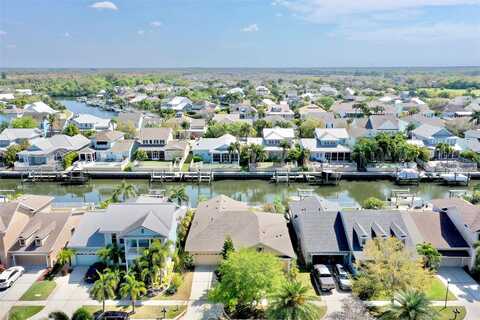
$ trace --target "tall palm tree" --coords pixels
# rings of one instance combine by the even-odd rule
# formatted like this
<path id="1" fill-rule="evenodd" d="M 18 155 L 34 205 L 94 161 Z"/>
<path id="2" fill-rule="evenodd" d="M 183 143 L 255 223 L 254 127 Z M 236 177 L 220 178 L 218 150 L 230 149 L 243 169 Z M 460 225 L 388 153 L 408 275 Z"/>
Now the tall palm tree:
<path id="1" fill-rule="evenodd" d="M 235 154 L 240 154 L 241 146 L 239 142 L 237 140 L 236 142 L 232 142 L 228 147 L 228 150 L 230 158 L 231 160 L 232 155 Z"/>
<path id="2" fill-rule="evenodd" d="M 478 111 L 474 111 L 471 116 L 469 122 L 473 122 L 477 125 L 479 125 L 480 123 L 480 111 L 476 110 Z"/>
<path id="3" fill-rule="evenodd" d="M 135 186 L 131 184 L 126 182 L 126 180 L 123 180 L 119 186 L 115 189 L 113 193 L 112 198 L 115 202 L 119 202 L 120 197 L 122 197 L 124 202 L 125 201 L 129 198 L 134 197 L 138 194 L 137 193 Z"/>
<path id="4" fill-rule="evenodd" d="M 265 151 L 263 146 L 258 144 L 250 144 L 248 148 L 249 158 L 250 158 L 250 162 L 255 164 L 258 161 L 262 161 L 267 158 L 265 157 L 267 156 L 266 151 Z"/>
<path id="5" fill-rule="evenodd" d="M 190 122 L 189 122 L 186 120 L 185 120 L 181 122 L 181 127 L 184 131 L 184 139 L 187 140 L 187 131 L 190 127 Z"/>
<path id="6" fill-rule="evenodd" d="M 319 308 L 311 301 L 316 298 L 308 293 L 309 289 L 300 282 L 294 280 L 286 283 L 277 294 L 272 297 L 267 313 L 267 318 L 270 319 L 297 320 L 316 320 L 320 318 Z"/>
<path id="7" fill-rule="evenodd" d="M 290 141 L 286 140 L 282 140 L 279 145 L 282 149 L 282 163 L 284 163 L 288 153 L 288 151 L 291 146 L 291 145 Z"/>
<path id="8" fill-rule="evenodd" d="M 173 243 L 171 241 L 167 241 L 163 243 L 159 240 L 154 240 L 151 244 L 149 248 L 144 250 L 139 260 L 140 265 L 141 269 L 140 276 L 141 278 L 148 286 L 150 288 L 157 282 L 161 282 L 161 276 L 162 272 L 165 267 L 168 257 L 171 255 Z"/>
<path id="9" fill-rule="evenodd" d="M 72 249 L 67 248 L 63 248 L 58 254 L 57 259 L 57 263 L 61 265 L 62 266 L 66 265 L 68 263 L 70 267 L 71 265 L 71 261 L 75 254 L 75 251 Z"/>
<path id="10" fill-rule="evenodd" d="M 437 312 L 430 306 L 430 302 L 424 293 L 414 290 L 409 290 L 405 291 L 402 291 L 395 296 L 394 303 L 390 304 L 387 309 L 379 319 L 386 320 L 430 320 L 436 318 Z"/>
<path id="11" fill-rule="evenodd" d="M 184 186 L 177 186 L 179 187 L 174 187 L 169 190 L 169 192 L 168 199 L 173 202 L 176 201 L 177 201 L 178 205 L 181 205 L 183 201 L 184 202 L 187 202 L 189 199 L 189 197 Z"/>
<path id="12" fill-rule="evenodd" d="M 244 138 L 245 142 L 246 141 L 248 136 L 250 133 L 252 129 L 252 126 L 248 123 L 245 122 L 241 123 L 239 131 L 240 136 Z"/>
<path id="13" fill-rule="evenodd" d="M 49 114 L 47 118 L 47 121 L 49 125 L 49 132 L 50 136 L 53 135 L 53 126 L 57 118 L 57 115 L 55 114 Z"/>
<path id="14" fill-rule="evenodd" d="M 105 300 L 109 299 L 113 299 L 115 296 L 115 291 L 116 283 L 112 276 L 109 272 L 100 273 L 97 271 L 99 278 L 95 282 L 90 290 L 90 293 L 95 300 L 102 302 L 102 312 L 105 312 Z"/>
<path id="15" fill-rule="evenodd" d="M 142 295 L 146 294 L 146 290 L 145 286 L 143 282 L 137 280 L 134 276 L 130 274 L 126 274 L 124 277 L 124 281 L 120 287 L 120 293 L 123 298 L 130 297 L 132 304 L 132 312 L 135 313 L 135 301 Z"/>
<path id="16" fill-rule="evenodd" d="M 438 155 L 440 159 L 448 158 L 448 156 L 454 152 L 454 150 L 452 146 L 446 143 L 440 143 L 436 145 L 435 150 L 437 153 L 437 157 Z"/>

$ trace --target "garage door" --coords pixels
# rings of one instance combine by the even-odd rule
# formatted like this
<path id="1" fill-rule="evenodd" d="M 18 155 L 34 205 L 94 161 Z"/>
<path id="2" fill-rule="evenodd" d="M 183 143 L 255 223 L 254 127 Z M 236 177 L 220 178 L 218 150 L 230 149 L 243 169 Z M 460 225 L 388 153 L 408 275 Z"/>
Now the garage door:
<path id="1" fill-rule="evenodd" d="M 220 255 L 211 255 L 202 254 L 198 255 L 193 255 L 194 263 L 196 266 L 207 265 L 216 265 L 220 263 L 221 257 Z"/>
<path id="2" fill-rule="evenodd" d="M 89 266 L 98 261 L 98 256 L 95 254 L 77 254 L 75 257 L 74 265 L 81 266 Z"/>
<path id="3" fill-rule="evenodd" d="M 340 264 L 344 264 L 345 262 L 345 256 L 343 255 L 315 255 L 313 256 L 312 257 L 312 263 L 313 265 L 318 264 L 322 264 L 331 265 L 339 263 Z"/>
<path id="4" fill-rule="evenodd" d="M 44 256 L 25 255 L 23 256 L 15 256 L 15 261 L 16 265 L 20 266 L 29 267 L 37 266 L 42 267 L 42 268 L 47 267 L 46 257 Z"/>

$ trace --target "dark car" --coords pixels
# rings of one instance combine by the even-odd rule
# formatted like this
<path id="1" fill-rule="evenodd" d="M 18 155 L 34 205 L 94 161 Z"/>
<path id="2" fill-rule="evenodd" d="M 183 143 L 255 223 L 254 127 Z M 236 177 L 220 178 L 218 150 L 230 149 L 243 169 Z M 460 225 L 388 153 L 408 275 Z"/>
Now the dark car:
<path id="1" fill-rule="evenodd" d="M 101 313 L 101 312 L 94 318 L 97 320 L 128 320 L 129 318 L 129 313 L 121 311 L 108 311 Z"/>
<path id="2" fill-rule="evenodd" d="M 97 262 L 93 264 L 92 264 L 87 271 L 84 277 L 84 281 L 87 283 L 94 283 L 99 278 L 97 272 L 102 273 L 107 267 L 105 263 L 101 262 Z"/>

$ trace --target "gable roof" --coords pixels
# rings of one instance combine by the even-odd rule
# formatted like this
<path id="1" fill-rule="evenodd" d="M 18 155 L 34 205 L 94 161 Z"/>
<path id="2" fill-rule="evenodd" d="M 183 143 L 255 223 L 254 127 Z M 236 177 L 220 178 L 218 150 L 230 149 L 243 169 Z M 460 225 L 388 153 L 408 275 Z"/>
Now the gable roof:
<path id="1" fill-rule="evenodd" d="M 114 141 L 123 138 L 125 134 L 123 132 L 117 131 L 101 131 L 96 133 L 95 132 L 94 138 L 98 141 Z"/>
<path id="2" fill-rule="evenodd" d="M 58 134 L 48 138 L 37 138 L 30 141 L 30 147 L 26 150 L 20 152 L 20 154 L 38 154 L 49 153 L 59 149 L 65 149 L 69 151 L 74 151 L 79 150 L 86 146 L 90 144 L 90 140 L 84 136 L 80 134 L 74 136 L 70 136 L 62 134 Z"/>
<path id="3" fill-rule="evenodd" d="M 436 135 L 440 133 L 442 133 L 447 136 L 453 136 L 446 128 L 439 126 L 435 126 L 428 124 L 423 124 L 418 127 L 412 131 L 412 135 L 413 134 L 417 136 L 428 138 L 431 138 Z"/>
<path id="4" fill-rule="evenodd" d="M 222 136 L 217 138 L 201 138 L 193 144 L 192 149 L 193 151 L 202 150 L 208 150 L 210 151 L 215 150 L 223 146 L 227 146 L 227 147 L 232 143 L 236 142 L 237 141 L 236 137 L 233 136 L 229 134 L 226 134 Z"/>
<path id="5" fill-rule="evenodd" d="M 294 136 L 294 132 L 293 128 L 282 128 L 277 127 L 273 128 L 264 128 L 263 131 L 263 138 L 266 139 L 273 139 L 277 140 L 286 139 L 293 139 L 295 135 Z"/>
<path id="6" fill-rule="evenodd" d="M 349 139 L 350 136 L 345 128 L 316 128 L 315 131 L 315 137 L 320 140 L 323 139 Z"/>
<path id="7" fill-rule="evenodd" d="M 54 198 L 49 196 L 31 195 L 25 195 L 14 200 L 4 203 L 0 204 L 0 233 L 5 232 L 8 228 L 13 217 L 18 209 L 23 209 L 23 210 L 31 213 L 35 213 L 42 209 L 48 205 L 52 202 Z"/>
<path id="8" fill-rule="evenodd" d="M 33 103 L 25 105 L 24 108 L 24 112 L 44 113 L 52 114 L 57 113 L 57 111 L 53 109 L 42 101 L 38 101 Z"/>
<path id="9" fill-rule="evenodd" d="M 137 137 L 140 141 L 145 140 L 151 140 L 155 139 L 167 141 L 170 136 L 171 135 L 173 130 L 170 128 L 143 128 L 137 133 Z"/>
<path id="10" fill-rule="evenodd" d="M 1 132 L 0 136 L 0 140 L 5 140 L 12 141 L 18 139 L 31 139 L 36 137 L 40 137 L 42 135 L 42 131 L 40 129 L 36 128 L 31 129 L 27 128 L 6 128 Z"/>
<path id="11" fill-rule="evenodd" d="M 473 231 L 480 231 L 480 207 L 472 204 L 463 199 L 459 198 L 449 198 L 447 199 L 435 199 L 430 202 L 433 204 L 434 211 L 446 211 L 444 212 L 454 211 L 462 218 L 464 223 Z"/>

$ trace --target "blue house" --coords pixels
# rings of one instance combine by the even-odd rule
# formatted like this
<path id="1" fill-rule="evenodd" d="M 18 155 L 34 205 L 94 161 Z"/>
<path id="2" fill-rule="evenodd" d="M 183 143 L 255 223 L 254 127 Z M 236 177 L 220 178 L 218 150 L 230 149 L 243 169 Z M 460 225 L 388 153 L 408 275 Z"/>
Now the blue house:
<path id="1" fill-rule="evenodd" d="M 237 151 L 233 152 L 229 151 L 229 146 L 233 143 L 237 142 L 237 138 L 229 134 L 226 134 L 222 136 L 217 138 L 201 138 L 193 144 L 192 150 L 193 156 L 197 156 L 201 157 L 204 163 L 239 163 L 239 155 Z"/>

